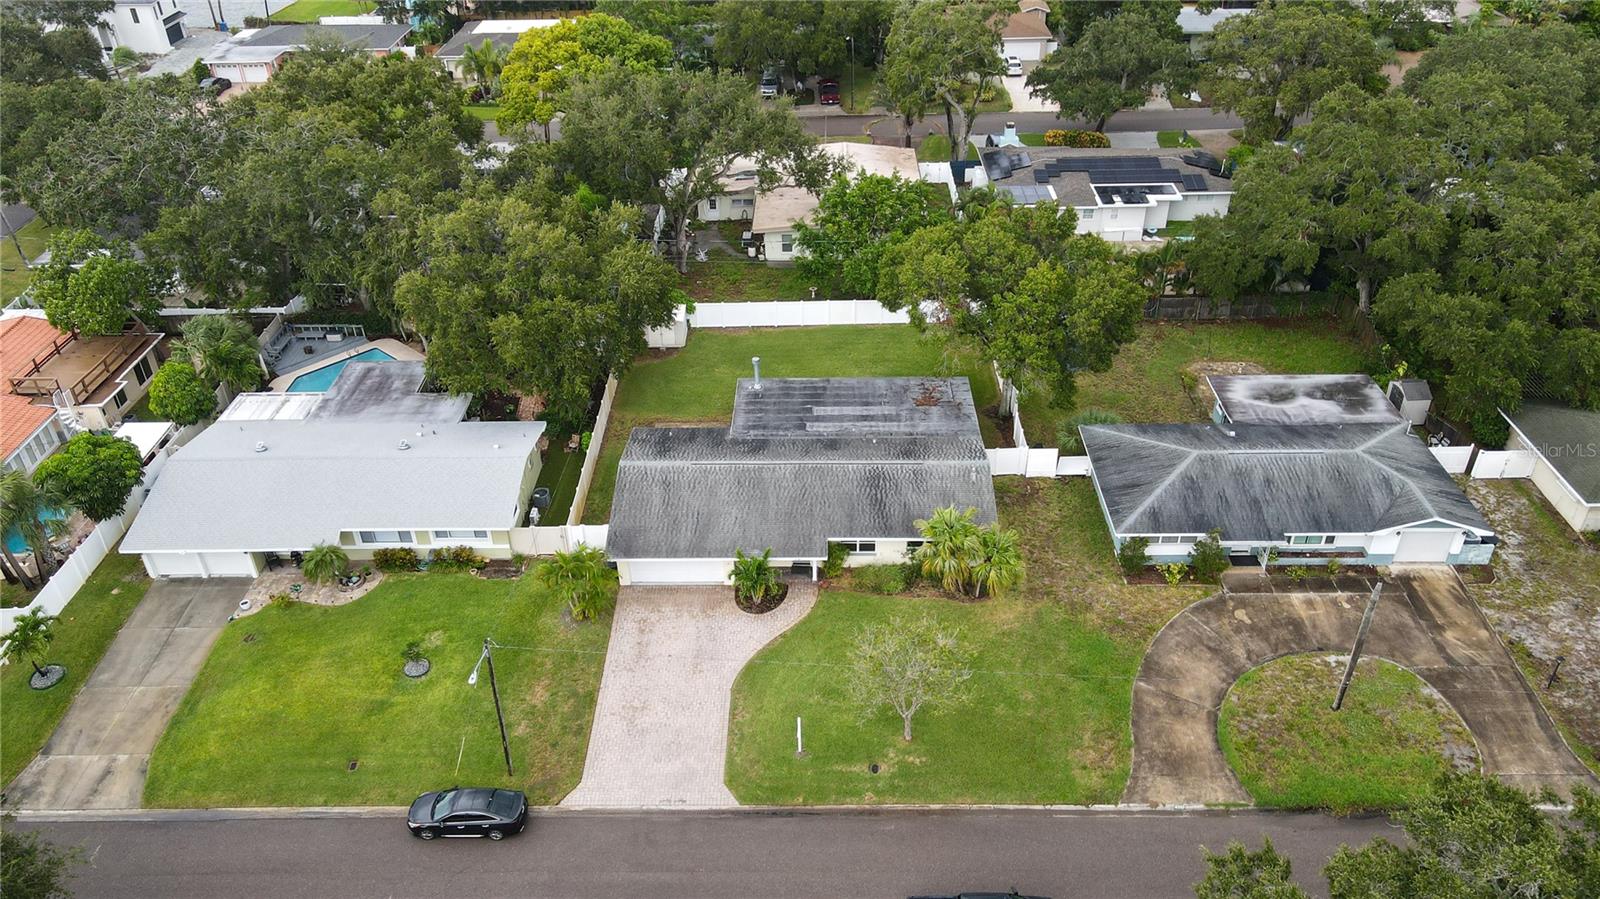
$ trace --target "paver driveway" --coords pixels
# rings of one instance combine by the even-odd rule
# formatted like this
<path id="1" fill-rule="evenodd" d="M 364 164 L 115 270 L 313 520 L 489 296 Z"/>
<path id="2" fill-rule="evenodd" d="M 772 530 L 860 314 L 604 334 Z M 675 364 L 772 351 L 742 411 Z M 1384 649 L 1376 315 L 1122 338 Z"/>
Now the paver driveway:
<path id="1" fill-rule="evenodd" d="M 1363 592 L 1315 593 L 1227 592 L 1195 604 L 1173 618 L 1155 638 L 1135 680 L 1132 715 L 1134 753 L 1123 802 L 1167 805 L 1249 803 L 1251 799 L 1232 772 L 1217 741 L 1218 710 L 1232 684 L 1248 670 L 1284 655 L 1307 652 L 1348 652 L 1367 599 Z M 1373 621 L 1365 653 L 1392 661 L 1417 673 L 1451 704 L 1477 740 L 1484 772 L 1528 790 L 1547 784 L 1563 791 L 1575 784 L 1594 786 L 1594 778 L 1572 753 L 1453 570 L 1438 566 L 1396 566 Z"/>
<path id="2" fill-rule="evenodd" d="M 7 804 L 26 809 L 123 809 L 140 807 L 150 754 L 250 581 L 241 579 L 156 580 L 123 627 L 41 751 L 7 790 Z"/>
<path id="3" fill-rule="evenodd" d="M 740 670 L 760 649 L 806 615 L 816 600 L 815 583 L 794 583 L 780 608 L 758 616 L 738 610 L 727 587 L 626 587 L 620 591 L 582 780 L 562 806 L 629 808 L 662 807 L 722 807 L 738 805 L 724 781 L 731 689 Z"/>

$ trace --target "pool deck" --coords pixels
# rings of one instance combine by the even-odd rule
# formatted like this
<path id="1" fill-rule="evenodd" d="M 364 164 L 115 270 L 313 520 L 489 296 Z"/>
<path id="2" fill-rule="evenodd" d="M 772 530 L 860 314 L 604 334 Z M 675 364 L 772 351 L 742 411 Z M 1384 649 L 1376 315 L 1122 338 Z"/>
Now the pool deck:
<path id="1" fill-rule="evenodd" d="M 400 341 L 390 338 L 382 338 L 352 345 L 338 353 L 325 355 L 308 364 L 292 370 L 273 379 L 267 387 L 270 392 L 285 393 L 296 378 L 374 349 L 382 350 L 398 361 L 425 361 L 425 356 Z"/>

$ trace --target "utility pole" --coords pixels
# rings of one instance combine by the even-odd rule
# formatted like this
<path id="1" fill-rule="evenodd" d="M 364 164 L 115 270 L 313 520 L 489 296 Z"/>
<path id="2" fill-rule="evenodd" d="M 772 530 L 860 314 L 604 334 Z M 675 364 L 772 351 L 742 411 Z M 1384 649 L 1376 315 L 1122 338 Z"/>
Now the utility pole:
<path id="1" fill-rule="evenodd" d="M 492 640 L 486 636 L 483 642 L 483 649 L 478 665 L 486 664 L 497 718 L 508 779 L 513 776 L 509 745 L 501 702 L 498 692 L 492 656 Z M 478 668 L 476 664 L 468 679 L 469 686 L 477 683 Z"/>
<path id="2" fill-rule="evenodd" d="M 1383 584 L 1380 580 L 1373 588 L 1362 617 L 1352 648 L 1349 660 L 1332 707 L 1334 711 L 1340 710 L 1360 656 L 1376 610 Z"/>

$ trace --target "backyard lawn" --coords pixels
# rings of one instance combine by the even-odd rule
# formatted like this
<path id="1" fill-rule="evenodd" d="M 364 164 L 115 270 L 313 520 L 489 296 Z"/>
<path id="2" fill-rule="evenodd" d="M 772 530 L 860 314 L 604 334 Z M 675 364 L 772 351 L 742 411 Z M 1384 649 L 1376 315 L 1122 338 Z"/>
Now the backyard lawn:
<path id="1" fill-rule="evenodd" d="M 483 121 L 491 122 L 495 121 L 500 113 L 502 107 L 497 103 L 492 104 L 467 104 L 463 107 L 467 113 Z"/>
<path id="2" fill-rule="evenodd" d="M 1185 388 L 1184 369 L 1197 363 L 1248 363 L 1273 373 L 1329 373 L 1360 372 L 1369 369 L 1367 353 L 1345 335 L 1343 327 L 1333 318 L 1318 317 L 1286 322 L 1194 324 L 1142 323 L 1137 339 L 1122 348 L 1109 372 L 1079 374 L 1076 409 L 1110 410 L 1130 422 L 1164 422 L 1205 421 L 1210 415 L 1210 398 Z M 1055 446 L 1058 426 L 1074 412 L 1050 406 L 1048 394 L 1033 393 L 1022 396 L 1021 414 L 1030 445 Z"/>
<path id="3" fill-rule="evenodd" d="M 1454 758 L 1475 771 L 1478 764 L 1475 741 L 1456 713 L 1416 675 L 1384 660 L 1362 659 L 1339 713 L 1329 710 L 1346 662 L 1340 657 L 1297 655 L 1273 661 L 1244 675 L 1232 688 L 1220 711 L 1219 742 L 1244 787 L 1260 806 L 1279 808 L 1328 808 L 1338 813 L 1404 807 L 1427 793 L 1440 774 L 1452 768 Z"/>
<path id="4" fill-rule="evenodd" d="M 736 380 L 751 375 L 751 356 L 761 356 L 765 377 L 826 377 L 967 375 L 979 410 L 997 403 L 997 390 L 986 366 L 961 359 L 946 360 L 942 345 L 933 338 L 921 336 L 909 325 L 766 328 L 747 330 L 694 330 L 684 349 L 640 358 L 620 383 L 600 458 L 584 509 L 583 523 L 598 524 L 608 520 L 617 467 L 629 432 L 635 427 L 656 424 L 727 424 L 731 419 Z M 980 415 L 986 445 L 996 445 L 997 433 L 990 418 Z"/>
<path id="5" fill-rule="evenodd" d="M 31 261 L 46 249 L 50 238 L 55 229 L 46 225 L 36 217 L 17 231 L 15 243 L 9 236 L 0 240 L 0 305 L 7 303 L 23 292 L 31 281 L 33 275 L 17 252 L 16 243 L 20 242 L 23 251 Z"/>
<path id="6" fill-rule="evenodd" d="M 367 14 L 373 12 L 376 6 L 375 0 L 297 0 L 271 16 L 273 22 L 316 24 L 322 16 L 349 16 Z"/>
<path id="7" fill-rule="evenodd" d="M 698 302 L 734 301 L 807 300 L 812 298 L 811 288 L 818 287 L 817 299 L 831 298 L 821 285 L 805 277 L 792 265 L 776 266 L 755 260 L 740 259 L 713 251 L 706 262 L 691 262 L 683 281 L 683 289 Z M 742 229 L 744 223 L 724 223 Z"/>
<path id="8" fill-rule="evenodd" d="M 940 598 L 871 596 L 828 587 L 809 616 L 760 653 L 742 673 L 734 689 L 727 782 L 741 802 L 789 804 L 866 803 L 1100 803 L 1117 801 L 1127 776 L 1130 756 L 1131 681 L 1150 637 L 1179 609 L 1206 594 L 1206 588 L 1129 587 L 1118 576 L 1092 487 L 1086 479 L 1032 480 L 1001 478 L 995 482 L 1002 523 L 1020 532 L 1028 578 L 1016 593 L 974 604 Z M 898 716 L 884 708 L 863 719 L 844 693 L 844 670 L 860 627 L 899 614 L 932 616 L 962 631 L 962 640 L 976 654 L 970 698 L 961 705 L 919 714 L 912 743 L 902 742 Z M 794 720 L 804 718 L 807 757 L 794 757 Z"/>
<path id="9" fill-rule="evenodd" d="M 565 524 L 582 470 L 584 452 L 580 449 L 575 452 L 567 452 L 568 435 L 551 436 L 549 446 L 544 455 L 543 462 L 536 485 L 550 489 L 552 496 L 551 504 L 542 515 L 542 524 Z"/>
<path id="10" fill-rule="evenodd" d="M 407 803 L 423 790 L 457 783 L 510 786 L 526 791 L 532 804 L 553 804 L 573 788 L 580 778 L 609 633 L 609 619 L 573 626 L 562 617 L 562 602 L 528 578 L 488 581 L 464 574 L 398 575 L 349 605 L 332 608 L 296 604 L 270 608 L 228 624 L 151 758 L 144 804 L 153 807 L 388 805 Z M 475 687 L 466 683 L 487 635 L 496 640 L 495 667 L 509 731 L 514 775 L 507 779 L 486 672 Z M 433 671 L 417 681 L 402 675 L 402 652 L 411 641 L 421 642 Z"/>
<path id="11" fill-rule="evenodd" d="M 34 691 L 27 684 L 33 668 L 27 664 L 8 664 L 0 670 L 0 784 L 8 784 L 37 754 L 135 606 L 143 597 L 149 585 L 139 558 L 111 552 L 60 614 L 46 660 L 66 666 L 67 680 L 48 691 Z"/>

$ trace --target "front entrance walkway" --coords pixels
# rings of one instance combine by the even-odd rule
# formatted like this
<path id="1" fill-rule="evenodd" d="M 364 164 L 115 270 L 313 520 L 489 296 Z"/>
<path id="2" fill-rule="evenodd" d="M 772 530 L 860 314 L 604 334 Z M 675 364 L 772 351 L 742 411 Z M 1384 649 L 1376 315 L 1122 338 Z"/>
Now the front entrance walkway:
<path id="1" fill-rule="evenodd" d="M 806 615 L 816 600 L 816 584 L 796 581 L 780 608 L 758 616 L 738 610 L 727 587 L 624 587 L 619 595 L 582 781 L 560 804 L 573 807 L 647 808 L 668 807 L 716 808 L 738 805 L 724 782 L 731 690 L 738 673 L 759 650 Z"/>
<path id="2" fill-rule="evenodd" d="M 41 752 L 16 779 L 7 793 L 7 804 L 24 809 L 70 810 L 85 809 L 130 809 L 140 807 L 149 756 L 250 581 L 242 579 L 156 580 L 108 649 Z"/>
<path id="3" fill-rule="evenodd" d="M 1349 652 L 1367 597 L 1358 592 L 1318 593 L 1226 592 L 1195 604 L 1173 618 L 1155 638 L 1135 680 L 1132 715 L 1134 752 L 1123 802 L 1160 805 L 1251 803 L 1217 744 L 1218 710 L 1233 683 L 1247 671 L 1278 657 L 1300 652 Z M 1526 790 L 1548 785 L 1564 792 L 1574 784 L 1594 785 L 1594 779 L 1570 750 L 1453 570 L 1437 566 L 1397 566 L 1374 617 L 1365 652 L 1409 668 L 1438 691 L 1463 719 L 1477 741 L 1485 772 Z"/>

